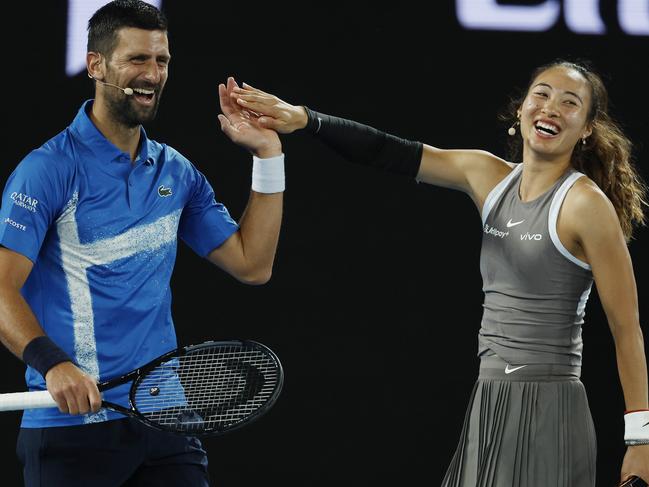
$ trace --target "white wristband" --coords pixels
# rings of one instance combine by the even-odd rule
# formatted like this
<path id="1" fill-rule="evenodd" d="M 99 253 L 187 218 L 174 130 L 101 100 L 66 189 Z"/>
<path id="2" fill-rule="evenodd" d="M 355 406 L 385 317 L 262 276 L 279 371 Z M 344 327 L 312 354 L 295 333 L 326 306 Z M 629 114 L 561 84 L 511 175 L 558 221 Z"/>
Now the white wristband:
<path id="1" fill-rule="evenodd" d="M 637 411 L 624 414 L 625 426 L 625 433 L 624 438 L 626 445 L 634 445 L 649 444 L 649 411 Z"/>
<path id="2" fill-rule="evenodd" d="M 283 192 L 285 188 L 284 159 L 283 153 L 278 156 L 263 159 L 253 156 L 252 181 L 252 190 L 261 193 L 274 193 Z"/>

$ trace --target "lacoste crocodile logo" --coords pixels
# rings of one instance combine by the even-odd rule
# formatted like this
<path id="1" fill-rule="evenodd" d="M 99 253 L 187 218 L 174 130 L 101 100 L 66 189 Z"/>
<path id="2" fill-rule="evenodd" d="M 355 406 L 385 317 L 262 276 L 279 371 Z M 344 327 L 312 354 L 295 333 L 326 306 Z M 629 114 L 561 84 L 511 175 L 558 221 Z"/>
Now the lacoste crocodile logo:
<path id="1" fill-rule="evenodd" d="M 158 193 L 160 197 L 167 197 L 172 195 L 173 194 L 171 189 L 170 187 L 168 188 L 164 187 L 164 185 L 160 185 L 158 188 Z"/>

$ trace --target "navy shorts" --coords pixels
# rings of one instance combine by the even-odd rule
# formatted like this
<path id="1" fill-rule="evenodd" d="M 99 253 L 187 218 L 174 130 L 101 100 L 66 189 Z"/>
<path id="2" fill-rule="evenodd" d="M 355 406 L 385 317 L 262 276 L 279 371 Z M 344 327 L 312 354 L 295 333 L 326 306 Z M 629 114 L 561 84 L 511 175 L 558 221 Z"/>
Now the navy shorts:
<path id="1" fill-rule="evenodd" d="M 22 464 L 25 487 L 171 487 L 184 486 L 209 487 L 209 481 L 206 453 L 198 439 L 157 431 L 133 419 L 124 419 L 78 426 L 39 428 L 20 428 L 17 444 L 17 454 Z"/>

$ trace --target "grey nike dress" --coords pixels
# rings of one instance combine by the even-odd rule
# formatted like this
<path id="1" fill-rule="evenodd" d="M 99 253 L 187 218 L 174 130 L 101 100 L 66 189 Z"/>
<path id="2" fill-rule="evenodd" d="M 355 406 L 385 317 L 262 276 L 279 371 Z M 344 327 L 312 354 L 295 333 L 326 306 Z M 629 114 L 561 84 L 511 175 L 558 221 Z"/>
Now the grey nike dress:
<path id="1" fill-rule="evenodd" d="M 590 266 L 566 251 L 557 234 L 557 218 L 567 192 L 582 174 L 570 169 L 546 192 L 532 201 L 524 202 L 518 197 L 523 164 L 519 164 L 488 195 L 482 212 L 483 238 L 480 262 L 485 297 L 483 317 L 478 337 L 480 369 L 471 397 L 458 445 L 442 484 L 446 487 L 595 487 L 596 437 L 585 391 L 580 379 L 582 343 L 581 330 L 585 307 L 593 282 Z"/>

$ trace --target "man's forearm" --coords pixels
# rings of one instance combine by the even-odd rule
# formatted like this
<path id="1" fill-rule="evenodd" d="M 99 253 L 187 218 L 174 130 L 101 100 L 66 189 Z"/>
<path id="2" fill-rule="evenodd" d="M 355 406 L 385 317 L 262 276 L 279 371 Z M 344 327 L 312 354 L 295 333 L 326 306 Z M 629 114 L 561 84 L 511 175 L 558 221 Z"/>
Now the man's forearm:
<path id="1" fill-rule="evenodd" d="M 242 250 L 252 274 L 259 276 L 258 280 L 265 283 L 270 277 L 278 243 L 283 211 L 283 192 L 265 194 L 252 191 L 245 210 L 239 222 L 240 228 Z"/>
<path id="2" fill-rule="evenodd" d="M 12 288 L 0 287 L 0 340 L 4 346 L 20 359 L 26 346 L 36 337 L 44 335 L 44 331 L 38 322 L 31 309 L 19 291 Z"/>
<path id="3" fill-rule="evenodd" d="M 0 288 L 0 340 L 12 353 L 39 372 L 45 378 L 49 370 L 62 362 L 73 361 L 68 355 L 45 334 L 29 306 L 20 293 L 14 288 Z"/>

